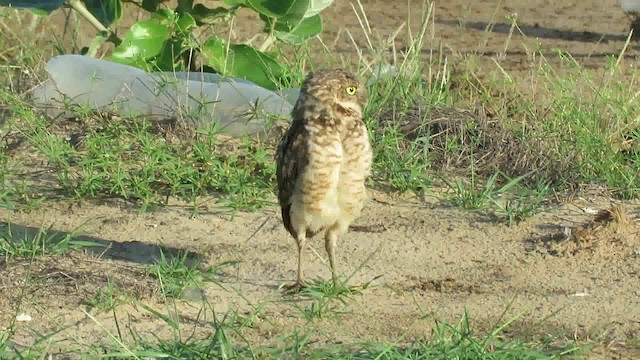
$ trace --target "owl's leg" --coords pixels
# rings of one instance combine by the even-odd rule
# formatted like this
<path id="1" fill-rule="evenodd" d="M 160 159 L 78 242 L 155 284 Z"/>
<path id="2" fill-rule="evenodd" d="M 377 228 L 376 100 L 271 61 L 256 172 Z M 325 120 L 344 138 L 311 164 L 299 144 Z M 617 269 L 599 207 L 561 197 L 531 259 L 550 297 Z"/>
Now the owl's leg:
<path id="1" fill-rule="evenodd" d="M 329 261 L 332 274 L 332 279 L 335 287 L 337 284 L 337 276 L 335 262 L 335 249 L 337 242 L 338 235 L 339 231 L 337 226 L 334 226 L 327 229 L 325 235 L 325 248 L 329 258 Z"/>
<path id="2" fill-rule="evenodd" d="M 304 254 L 306 243 L 306 230 L 298 233 L 297 239 L 296 239 L 298 247 L 298 265 L 297 280 L 296 284 L 301 288 L 305 286 L 305 283 L 303 271 L 303 264 Z"/>
<path id="3" fill-rule="evenodd" d="M 298 292 L 307 286 L 304 278 L 303 267 L 304 257 L 304 253 L 306 245 L 306 229 L 302 228 L 297 233 L 296 240 L 298 252 L 298 258 L 297 279 L 295 283 L 290 285 L 285 286 L 286 293 L 296 293 Z"/>

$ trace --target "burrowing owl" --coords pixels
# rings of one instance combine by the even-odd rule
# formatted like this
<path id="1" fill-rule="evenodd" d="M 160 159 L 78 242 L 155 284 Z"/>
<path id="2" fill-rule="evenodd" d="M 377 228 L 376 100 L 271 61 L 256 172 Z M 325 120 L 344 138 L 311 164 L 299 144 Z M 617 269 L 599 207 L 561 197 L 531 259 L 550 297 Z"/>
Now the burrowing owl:
<path id="1" fill-rule="evenodd" d="M 300 95 L 292 111 L 292 124 L 282 138 L 277 151 L 277 170 L 278 196 L 284 226 L 295 239 L 298 246 L 298 268 L 297 281 L 291 288 L 298 289 L 304 287 L 303 262 L 306 240 L 325 229 L 325 248 L 328 254 L 333 281 L 337 280 L 334 254 L 338 236 L 347 232 L 349 225 L 360 215 L 366 197 L 365 180 L 369 176 L 372 162 L 372 152 L 366 127 L 362 118 L 362 111 L 367 99 L 366 93 L 355 76 L 343 70 L 322 70 L 308 75 L 302 86 Z"/>

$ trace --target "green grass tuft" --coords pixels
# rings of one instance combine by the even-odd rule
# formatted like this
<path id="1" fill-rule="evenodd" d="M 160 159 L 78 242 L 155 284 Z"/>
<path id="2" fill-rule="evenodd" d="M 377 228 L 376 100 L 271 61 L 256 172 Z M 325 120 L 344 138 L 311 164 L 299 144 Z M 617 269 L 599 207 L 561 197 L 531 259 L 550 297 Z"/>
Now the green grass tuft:
<path id="1" fill-rule="evenodd" d="M 29 259 L 40 256 L 55 255 L 63 255 L 71 251 L 86 248 L 91 248 L 98 247 L 101 245 L 94 242 L 76 239 L 77 235 L 74 232 L 63 235 L 49 234 L 46 229 L 41 228 L 36 235 L 25 234 L 19 235 L 13 232 L 10 224 L 0 226 L 0 257 L 14 258 L 24 258 Z"/>
<path id="2" fill-rule="evenodd" d="M 164 295 L 169 298 L 181 298 L 188 290 L 199 291 L 205 282 L 219 283 L 219 279 L 222 267 L 233 264 L 227 263 L 212 267 L 206 268 L 202 268 L 199 260 L 190 258 L 188 252 L 181 251 L 173 257 L 167 257 L 162 251 L 160 257 L 155 264 L 149 266 L 148 270 L 151 276 L 155 277 L 159 282 Z"/>

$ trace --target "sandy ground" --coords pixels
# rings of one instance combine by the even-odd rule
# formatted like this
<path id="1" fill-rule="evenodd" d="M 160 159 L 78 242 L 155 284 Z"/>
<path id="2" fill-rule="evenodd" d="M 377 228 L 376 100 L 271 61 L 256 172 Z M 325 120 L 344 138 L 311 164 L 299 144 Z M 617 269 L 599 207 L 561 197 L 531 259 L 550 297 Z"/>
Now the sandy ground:
<path id="1" fill-rule="evenodd" d="M 334 320 L 319 320 L 315 334 L 319 342 L 414 339 L 429 335 L 433 317 L 456 322 L 466 307 L 479 328 L 490 328 L 512 300 L 507 318 L 525 312 L 511 331 L 531 330 L 535 334 L 553 334 L 582 340 L 604 339 L 603 357 L 632 359 L 639 354 L 623 342 L 640 337 L 640 237 L 637 222 L 628 226 L 626 235 L 608 234 L 593 243 L 595 248 L 565 253 L 558 251 L 565 226 L 584 224 L 594 216 L 583 209 L 608 209 L 611 201 L 598 194 L 584 194 L 511 228 L 492 216 L 447 207 L 433 197 L 418 198 L 374 192 L 358 224 L 366 230 L 353 231 L 339 241 L 338 262 L 341 271 L 350 274 L 364 263 L 351 280 L 359 284 L 383 275 L 350 305 L 340 324 Z M 213 284 L 205 285 L 204 296 L 220 311 L 236 307 L 245 312 L 263 301 L 267 301 L 262 317 L 244 335 L 258 342 L 269 342 L 304 322 L 300 313 L 276 288 L 294 278 L 296 260 L 294 243 L 282 227 L 278 210 L 273 207 L 257 213 L 242 213 L 233 218 L 213 210 L 193 219 L 187 209 L 176 206 L 143 215 L 126 203 L 112 201 L 77 204 L 55 202 L 27 215 L 0 209 L 0 219 L 12 224 L 15 232 L 45 226 L 66 233 L 79 227 L 81 235 L 112 246 L 105 254 L 78 254 L 65 258 L 41 258 L 32 264 L 0 260 L 0 326 L 7 325 L 17 310 L 16 305 L 22 297 L 22 311 L 34 316 L 29 324 L 19 324 L 18 342 L 30 343 L 29 327 L 44 332 L 67 326 L 58 336 L 84 343 L 107 341 L 104 331 L 81 310 L 80 304 L 106 284 L 107 277 L 154 308 L 168 310 L 159 297 L 156 283 L 136 267 L 151 262 L 161 242 L 166 252 L 184 248 L 211 265 L 227 261 L 240 261 L 237 267 L 227 269 L 223 278 L 226 291 Z M 509 28 L 505 15 L 517 14 L 520 27 L 528 39 L 513 35 L 503 64 L 515 71 L 529 72 L 526 51 L 537 44 L 548 51 L 557 48 L 568 51 L 590 68 L 604 67 L 606 55 L 619 53 L 625 43 L 628 20 L 615 1 L 472 1 L 452 0 L 437 2 L 427 48 L 442 46 L 463 53 L 486 53 L 486 60 L 504 50 Z M 345 30 L 350 30 L 359 46 L 367 46 L 350 1 L 338 1 L 326 13 L 324 41 L 334 47 L 337 54 L 354 52 Z M 419 23 L 421 4 L 413 0 L 409 17 L 406 2 L 363 1 L 372 30 L 387 38 L 408 18 L 414 31 Z M 125 305 L 118 308 L 122 321 L 142 332 L 168 335 L 167 326 L 137 306 Z M 330 276 L 327 267 L 320 258 L 311 254 L 306 269 L 308 276 Z M 197 298 L 179 306 L 184 323 L 194 323 L 199 308 Z M 256 31 L 261 25 L 257 22 L 235 30 L 239 39 Z M 93 314 L 108 329 L 114 330 L 113 314 Z M 631 218 L 638 214 L 639 202 L 627 202 L 622 205 Z M 23 294 L 19 290 L 28 272 L 35 281 Z M 321 239 L 310 242 L 319 255 L 325 256 Z M 404 30 L 396 39 L 398 49 L 407 44 Z M 60 24 L 61 14 L 41 25 Z M 628 54 L 634 57 L 638 52 L 633 45 Z M 492 22 L 494 31 L 483 31 Z"/>
<path id="2" fill-rule="evenodd" d="M 511 228 L 493 217 L 448 207 L 433 199 L 401 198 L 373 192 L 372 198 L 358 223 L 360 231 L 352 231 L 340 241 L 338 259 L 340 270 L 347 274 L 355 273 L 351 283 L 360 284 L 382 275 L 348 307 L 349 314 L 341 315 L 342 323 L 326 320 L 318 324 L 318 341 L 340 341 L 416 339 L 429 333 L 433 318 L 455 322 L 466 307 L 480 330 L 492 327 L 512 300 L 512 306 L 505 316 L 509 319 L 523 312 L 511 331 L 530 331 L 533 335 L 548 334 L 586 339 L 605 338 L 615 348 L 630 337 L 637 336 L 640 324 L 638 274 L 640 255 L 640 225 L 630 225 L 625 236 L 599 236 L 586 248 L 574 253 L 561 243 L 565 226 L 579 226 L 594 217 L 586 212 L 608 208 L 611 202 L 601 197 L 578 198 Z M 64 259 L 43 257 L 34 263 L 11 261 L 2 264 L 6 275 L 2 277 L 0 303 L 2 309 L 15 309 L 15 303 L 23 295 L 21 311 L 31 314 L 35 320 L 18 328 L 23 330 L 29 327 L 53 330 L 57 324 L 69 326 L 65 332 L 80 342 L 107 341 L 102 330 L 78 308 L 111 278 L 118 287 L 160 310 L 167 310 L 160 300 L 156 283 L 134 265 L 150 263 L 158 254 L 158 243 L 168 255 L 177 249 L 188 250 L 210 265 L 239 260 L 237 267 L 225 269 L 224 290 L 214 283 L 205 286 L 204 295 L 221 313 L 232 307 L 247 312 L 265 300 L 264 322 L 246 332 L 245 336 L 266 342 L 286 333 L 301 322 L 301 314 L 277 289 L 280 284 L 294 280 L 296 260 L 294 244 L 283 229 L 276 209 L 253 213 L 241 213 L 232 220 L 212 212 L 193 219 L 185 208 L 171 207 L 155 213 L 141 215 L 124 203 L 71 205 L 65 203 L 52 205 L 30 214 L 1 212 L 13 224 L 35 228 L 47 226 L 66 233 L 79 229 L 86 239 L 112 246 L 109 251 L 74 255 Z M 167 335 L 168 329 L 143 311 L 125 306 L 118 308 L 123 320 L 127 312 L 137 319 L 131 326 L 140 331 Z M 311 255 L 305 271 L 309 277 L 330 276 L 323 258 Z M 196 318 L 198 302 L 197 296 L 181 306 L 181 316 Z M 100 321 L 113 329 L 112 314 L 95 314 Z M 23 294 L 18 290 L 27 275 L 31 271 L 31 283 Z M 310 243 L 317 253 L 324 256 L 321 239 Z M 3 311 L 1 321 L 6 324 L 14 314 Z M 624 208 L 629 215 L 635 212 L 630 203 Z M 23 229 L 14 225 L 14 234 Z"/>

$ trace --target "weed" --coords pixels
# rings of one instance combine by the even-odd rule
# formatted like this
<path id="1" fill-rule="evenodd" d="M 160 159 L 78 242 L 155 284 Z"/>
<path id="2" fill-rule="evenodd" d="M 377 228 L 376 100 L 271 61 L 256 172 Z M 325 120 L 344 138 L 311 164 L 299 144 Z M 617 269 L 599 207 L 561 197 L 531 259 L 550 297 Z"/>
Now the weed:
<path id="1" fill-rule="evenodd" d="M 127 357 L 140 358 L 144 357 L 205 359 L 216 358 L 294 358 L 317 359 L 337 358 L 344 359 L 386 359 L 393 360 L 416 359 L 448 359 L 455 358 L 475 360 L 498 359 L 557 359 L 579 355 L 585 348 L 564 341 L 554 343 L 555 339 L 550 336 L 540 343 L 504 339 L 503 333 L 517 318 L 501 323 L 484 335 L 476 335 L 466 310 L 457 324 L 435 321 L 429 337 L 401 345 L 376 342 L 340 344 L 313 345 L 307 332 L 314 332 L 313 327 L 309 328 L 310 323 L 279 338 L 273 343 L 256 346 L 246 342 L 238 327 L 237 312 L 230 311 L 227 315 L 220 317 L 207 302 L 200 313 L 202 317 L 211 318 L 208 322 L 201 321 L 199 326 L 188 332 L 179 321 L 180 317 L 166 315 L 143 304 L 138 304 L 153 316 L 161 320 L 171 330 L 174 336 L 168 337 L 151 336 L 152 340 L 135 332 L 132 333 L 133 342 L 124 342 L 115 334 L 108 333 L 116 346 L 99 349 L 101 353 L 111 358 Z M 205 332 L 210 335 L 194 337 L 195 332 Z M 99 321 L 89 315 L 95 322 Z"/>
<path id="2" fill-rule="evenodd" d="M 484 337 L 479 337 L 475 335 L 470 323 L 466 310 L 457 326 L 437 321 L 432 330 L 432 339 L 425 341 L 418 341 L 406 347 L 401 347 L 378 344 L 371 344 L 365 345 L 364 354 L 360 353 L 361 358 L 367 359 L 380 358 L 393 360 L 398 359 L 449 359 L 456 358 L 473 360 L 506 359 L 553 359 L 578 352 L 579 348 L 571 346 L 552 352 L 525 342 L 517 341 L 509 341 L 501 339 L 500 334 L 513 320 L 499 326 Z M 356 359 L 355 355 L 345 359 Z"/>
<path id="3" fill-rule="evenodd" d="M 297 305 L 295 305 L 307 321 L 338 316 L 342 313 L 335 305 L 336 300 L 346 306 L 348 300 L 353 298 L 359 291 L 357 288 L 348 286 L 341 282 L 336 283 L 319 278 L 310 281 L 307 287 L 303 288 L 299 295 L 312 300 L 306 307 L 302 308 Z"/>
<path id="4" fill-rule="evenodd" d="M 45 200 L 45 196 L 34 194 L 27 184 L 27 180 L 23 177 L 21 181 L 14 180 L 19 177 L 19 164 L 10 163 L 10 158 L 0 146 L 0 208 L 4 208 L 17 210 L 28 211 L 35 209 Z"/>
<path id="5" fill-rule="evenodd" d="M 108 279 L 106 287 L 99 289 L 93 296 L 86 300 L 86 304 L 90 307 L 101 312 L 116 310 L 115 309 L 121 299 L 121 297 L 119 294 L 119 290 L 113 283 L 110 278 Z"/>
<path id="6" fill-rule="evenodd" d="M 425 190 L 431 183 L 431 177 L 429 173 L 431 162 L 429 151 L 429 138 L 425 136 L 408 143 L 402 129 L 401 117 L 399 116 L 417 102 L 421 102 L 426 98 L 437 98 L 436 104 L 447 101 L 446 89 L 440 89 L 439 96 L 434 94 L 434 89 L 426 87 L 421 78 L 421 73 L 415 71 L 403 71 L 404 67 L 399 70 L 402 74 L 391 79 L 381 79 L 370 83 L 368 91 L 370 93 L 369 102 L 365 110 L 365 117 L 367 121 L 374 152 L 374 178 L 379 182 L 385 184 L 398 191 L 414 191 Z"/>
<path id="7" fill-rule="evenodd" d="M 392 130 L 388 130 L 373 140 L 378 144 L 375 148 L 374 157 L 374 164 L 375 178 L 379 183 L 386 184 L 395 190 L 402 191 L 415 191 L 426 190 L 431 184 L 432 180 L 428 172 L 429 168 L 429 160 L 427 152 L 428 147 L 421 142 L 417 142 L 404 149 L 402 143 L 403 139 L 402 135 Z"/>
<path id="8" fill-rule="evenodd" d="M 443 178 L 443 182 L 454 192 L 448 200 L 455 205 L 468 209 L 478 209 L 482 208 L 499 196 L 506 193 L 524 179 L 526 175 L 516 178 L 508 180 L 505 184 L 498 188 L 497 181 L 500 174 L 496 173 L 490 177 L 482 188 L 478 189 L 477 179 L 473 174 L 472 169 L 471 183 L 467 184 L 463 179 L 456 179 L 455 184 L 451 184 L 451 182 Z"/>
<path id="9" fill-rule="evenodd" d="M 314 279 L 308 282 L 306 287 L 302 288 L 299 294 L 302 298 L 306 298 L 312 301 L 306 307 L 302 308 L 296 305 L 296 307 L 307 321 L 315 319 L 332 318 L 342 314 L 344 312 L 334 303 L 338 302 L 345 306 L 357 295 L 361 294 L 364 290 L 368 289 L 374 281 L 382 276 L 377 276 L 362 285 L 352 286 L 347 285 L 348 281 L 364 266 L 379 249 L 378 247 L 350 276 L 343 280 L 338 277 L 337 281 L 330 280 L 328 281 L 321 278 Z"/>
<path id="10" fill-rule="evenodd" d="M 551 193 L 550 186 L 546 183 L 541 183 L 534 189 L 525 189 L 516 193 L 516 194 L 505 200 L 502 205 L 497 199 L 491 199 L 498 213 L 506 217 L 509 225 L 511 226 L 535 215 L 541 211 L 543 204 Z"/>
<path id="11" fill-rule="evenodd" d="M 26 232 L 20 236 L 15 235 L 11 229 L 11 225 L 4 225 L 4 229 L 0 229 L 0 256 L 5 257 L 32 258 L 39 256 L 50 255 L 63 255 L 71 251 L 86 248 L 97 247 L 101 246 L 94 242 L 83 240 L 78 240 L 75 232 L 67 233 L 63 235 L 49 234 L 44 228 L 40 228 L 35 236 Z"/>
<path id="12" fill-rule="evenodd" d="M 185 251 L 180 251 L 174 256 L 167 258 L 161 250 L 161 256 L 157 263 L 149 266 L 148 270 L 151 275 L 158 279 L 164 295 L 169 298 L 181 298 L 187 290 L 195 289 L 197 290 L 201 289 L 205 282 L 219 283 L 218 281 L 221 274 L 221 268 L 232 264 L 231 262 L 208 268 L 201 268 L 199 260 L 194 260 L 189 257 L 189 253 Z"/>

